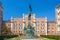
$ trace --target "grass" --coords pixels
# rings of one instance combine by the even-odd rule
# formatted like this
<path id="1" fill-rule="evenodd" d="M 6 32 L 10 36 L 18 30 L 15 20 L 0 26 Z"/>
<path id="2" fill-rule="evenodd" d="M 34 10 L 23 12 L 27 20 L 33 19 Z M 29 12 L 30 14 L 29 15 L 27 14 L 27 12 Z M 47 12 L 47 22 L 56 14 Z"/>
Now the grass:
<path id="1" fill-rule="evenodd" d="M 41 35 L 41 37 L 48 38 L 49 39 L 60 40 L 60 36 L 58 35 Z"/>
<path id="2" fill-rule="evenodd" d="M 9 40 L 23 40 L 21 38 L 17 37 L 13 38 L 6 39 Z"/>
<path id="3" fill-rule="evenodd" d="M 40 37 L 39 40 L 53 40 L 55 39 L 50 39 L 42 37 Z"/>

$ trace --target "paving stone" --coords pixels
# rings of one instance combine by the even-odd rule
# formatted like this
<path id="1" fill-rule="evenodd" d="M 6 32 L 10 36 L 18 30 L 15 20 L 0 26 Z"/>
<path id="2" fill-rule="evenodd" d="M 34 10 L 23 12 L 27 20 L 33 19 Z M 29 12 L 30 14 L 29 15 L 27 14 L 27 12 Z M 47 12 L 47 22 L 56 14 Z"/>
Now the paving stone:
<path id="1" fill-rule="evenodd" d="M 24 40 L 39 40 L 37 39 L 21 39 Z"/>

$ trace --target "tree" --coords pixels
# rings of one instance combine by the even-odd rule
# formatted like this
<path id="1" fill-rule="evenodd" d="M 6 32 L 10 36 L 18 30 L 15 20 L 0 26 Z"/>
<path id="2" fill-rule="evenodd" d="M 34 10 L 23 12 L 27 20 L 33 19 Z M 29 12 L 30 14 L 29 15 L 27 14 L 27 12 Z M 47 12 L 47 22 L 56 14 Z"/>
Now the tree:
<path id="1" fill-rule="evenodd" d="M 7 30 L 7 27 L 3 25 L 2 27 L 2 31 L 1 29 L 2 32 L 2 35 L 5 35 Z"/>
<path id="2" fill-rule="evenodd" d="M 11 32 L 10 28 L 9 28 L 4 25 L 2 27 L 2 35 L 6 35 L 11 33 Z"/>

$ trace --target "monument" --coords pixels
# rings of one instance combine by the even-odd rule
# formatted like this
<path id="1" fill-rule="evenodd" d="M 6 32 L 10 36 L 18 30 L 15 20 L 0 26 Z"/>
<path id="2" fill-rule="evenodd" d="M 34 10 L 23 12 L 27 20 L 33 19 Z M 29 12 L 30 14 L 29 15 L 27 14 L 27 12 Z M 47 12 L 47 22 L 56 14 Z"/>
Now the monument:
<path id="1" fill-rule="evenodd" d="M 26 27 L 24 27 L 24 31 L 26 35 L 27 38 L 29 39 L 33 37 L 34 33 L 34 27 L 32 27 L 30 21 L 31 21 L 31 17 L 32 9 L 31 5 L 29 3 L 29 7 L 28 18 L 28 26 Z"/>

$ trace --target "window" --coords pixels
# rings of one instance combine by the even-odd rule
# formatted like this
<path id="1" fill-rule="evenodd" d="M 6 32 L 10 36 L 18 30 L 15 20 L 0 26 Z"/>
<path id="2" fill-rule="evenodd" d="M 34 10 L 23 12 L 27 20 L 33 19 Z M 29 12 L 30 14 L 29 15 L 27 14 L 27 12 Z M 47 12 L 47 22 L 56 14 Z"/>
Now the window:
<path id="1" fill-rule="evenodd" d="M 19 28 L 21 33 L 22 31 L 22 24 L 21 23 Z"/>
<path id="2" fill-rule="evenodd" d="M 47 30 L 48 34 L 50 31 L 50 27 L 48 25 Z"/>
<path id="3" fill-rule="evenodd" d="M 44 29 L 44 26 L 42 26 L 42 29 Z"/>
<path id="4" fill-rule="evenodd" d="M 52 32 L 54 32 L 54 25 L 52 25 Z"/>
<path id="5" fill-rule="evenodd" d="M 44 32 L 44 23 L 43 21 L 41 25 L 42 25 L 41 29 L 42 27 L 42 32 Z"/>
<path id="6" fill-rule="evenodd" d="M 42 25 L 42 29 L 44 29 L 44 23 L 40 24 Z"/>
<path id="7" fill-rule="evenodd" d="M 50 27 L 48 27 L 48 31 L 50 31 Z"/>
<path id="8" fill-rule="evenodd" d="M 42 32 L 44 32 L 44 29 L 42 29 Z"/>
<path id="9" fill-rule="evenodd" d="M 44 23 L 40 24 L 43 26 L 44 26 Z"/>
<path id="10" fill-rule="evenodd" d="M 14 32 L 16 32 L 17 31 L 16 26 L 16 22 L 14 22 Z"/>
<path id="11" fill-rule="evenodd" d="M 38 23 L 37 21 L 36 26 L 39 26 L 39 22 Z"/>
<path id="12" fill-rule="evenodd" d="M 37 21 L 36 26 L 36 31 L 39 32 L 39 23 Z"/>
<path id="13" fill-rule="evenodd" d="M 37 26 L 36 31 L 37 32 L 39 32 L 39 28 Z"/>

